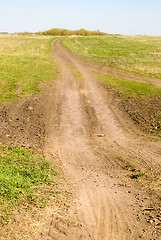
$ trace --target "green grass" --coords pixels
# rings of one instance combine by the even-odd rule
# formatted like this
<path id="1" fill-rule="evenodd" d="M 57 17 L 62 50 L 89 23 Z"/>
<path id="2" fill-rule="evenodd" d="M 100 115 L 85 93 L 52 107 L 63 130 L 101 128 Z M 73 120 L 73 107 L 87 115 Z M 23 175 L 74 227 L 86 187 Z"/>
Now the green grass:
<path id="1" fill-rule="evenodd" d="M 133 165 L 129 163 L 122 169 L 127 170 L 135 173 L 128 175 L 131 179 L 137 179 L 137 180 L 142 177 L 145 176 L 147 177 L 146 173 L 142 172 L 139 170 L 135 169 Z"/>
<path id="2" fill-rule="evenodd" d="M 130 80 L 126 80 L 126 79 L 114 76 L 113 76 L 100 73 L 97 75 L 101 81 L 102 81 L 108 86 L 112 87 L 119 93 L 126 96 L 140 97 L 145 96 L 152 96 L 161 95 L 161 88 L 159 88 L 155 87 L 155 86 L 140 82 Z"/>
<path id="3" fill-rule="evenodd" d="M 138 179 L 144 176 L 145 176 L 147 175 L 143 172 L 138 172 L 140 173 L 133 174 L 130 176 L 132 180 L 133 179 Z"/>
<path id="4" fill-rule="evenodd" d="M 101 64 L 106 67 L 110 67 L 111 68 L 133 73 L 148 77 L 152 77 L 156 78 L 161 79 L 161 37 L 141 36 L 97 36 L 93 37 L 77 37 L 67 38 L 63 39 L 63 45 L 73 52 L 87 59 Z"/>
<path id="5" fill-rule="evenodd" d="M 72 74 L 78 82 L 80 82 L 84 81 L 84 79 L 80 72 L 76 67 L 70 66 L 69 69 L 70 70 Z"/>
<path id="6" fill-rule="evenodd" d="M 2 102 L 14 100 L 28 95 L 40 93 L 43 85 L 50 82 L 57 76 L 58 72 L 58 67 L 54 61 L 51 54 L 51 43 L 54 39 L 50 37 L 40 37 L 9 35 L 1 35 L 0 38 L 0 93 L 0 103 Z"/>
<path id="7" fill-rule="evenodd" d="M 13 210 L 17 207 L 21 206 L 38 206 L 42 207 L 47 200 L 43 195 L 40 186 L 49 185 L 53 182 L 53 177 L 59 174 L 54 170 L 49 162 L 48 162 L 39 154 L 30 149 L 30 151 L 23 147 L 1 147 L 0 150 L 0 210 L 1 208 L 0 215 L 0 222 L 3 222 L 8 217 L 8 213 Z"/>
<path id="8" fill-rule="evenodd" d="M 128 164 L 124 167 L 124 169 L 128 170 L 134 167 L 133 166 L 132 164 Z"/>

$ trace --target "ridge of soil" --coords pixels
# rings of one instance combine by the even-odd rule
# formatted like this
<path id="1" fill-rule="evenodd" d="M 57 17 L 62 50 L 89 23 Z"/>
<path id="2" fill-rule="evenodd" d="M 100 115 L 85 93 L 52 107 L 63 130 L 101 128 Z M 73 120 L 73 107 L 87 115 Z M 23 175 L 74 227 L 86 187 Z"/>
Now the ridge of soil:
<path id="1" fill-rule="evenodd" d="M 30 148 L 30 147 L 35 148 L 42 149 L 44 144 L 45 131 L 44 112 L 44 105 L 42 99 L 42 95 L 39 96 L 29 97 L 24 100 L 6 104 L 2 104 L 0 107 L 0 146 L 6 146 L 10 147 L 17 146 L 24 146 Z"/>
<path id="2" fill-rule="evenodd" d="M 115 91 L 112 87 L 108 87 L 103 83 L 102 82 L 103 87 L 108 90 L 108 95 L 110 95 L 111 99 L 113 105 L 117 106 L 122 112 L 126 114 L 126 117 L 136 125 L 138 129 L 142 131 L 147 134 L 150 133 L 150 135 L 146 137 L 155 136 L 161 137 L 161 96 L 145 96 L 141 98 L 132 97 L 123 95 L 121 95 Z"/>

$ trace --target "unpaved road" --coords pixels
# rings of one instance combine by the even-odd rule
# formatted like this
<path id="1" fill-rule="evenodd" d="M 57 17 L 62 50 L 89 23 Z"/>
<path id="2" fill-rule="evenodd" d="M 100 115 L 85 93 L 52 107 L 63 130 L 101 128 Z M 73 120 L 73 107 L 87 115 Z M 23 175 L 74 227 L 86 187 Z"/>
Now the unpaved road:
<path id="1" fill-rule="evenodd" d="M 56 215 L 54 213 L 45 235 L 42 234 L 41 239 L 49 240 L 53 239 L 66 240 L 89 239 L 96 240 L 105 239 L 103 240 L 142 239 L 159 239 L 159 224 L 160 214 L 158 209 L 157 218 L 153 221 L 154 208 L 158 207 L 157 200 L 146 185 L 146 181 L 140 184 L 126 176 L 128 171 L 123 169 L 127 163 L 131 163 L 137 168 L 148 173 L 155 182 L 159 182 L 161 160 L 160 142 L 152 142 L 137 132 L 134 127 L 115 106 L 112 106 L 106 91 L 95 78 L 89 68 L 61 45 L 61 40 L 56 40 L 53 44 L 53 57 L 60 63 L 62 71 L 62 77 L 50 91 L 49 102 L 47 108 L 47 133 L 45 149 L 46 153 L 53 157 L 54 162 L 58 158 L 64 169 L 75 196 L 76 202 L 67 209 L 67 212 L 62 212 Z M 78 79 L 73 73 L 71 69 L 76 69 L 82 75 L 83 80 Z"/>

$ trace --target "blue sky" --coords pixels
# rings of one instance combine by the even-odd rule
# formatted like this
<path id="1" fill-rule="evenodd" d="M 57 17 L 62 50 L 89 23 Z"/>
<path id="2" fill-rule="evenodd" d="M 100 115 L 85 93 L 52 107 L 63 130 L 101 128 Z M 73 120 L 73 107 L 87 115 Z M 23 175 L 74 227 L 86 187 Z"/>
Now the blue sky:
<path id="1" fill-rule="evenodd" d="M 13 32 L 28 31 L 33 32 L 47 30 L 53 28 L 65 28 L 75 30 L 82 28 L 89 30 L 98 30 L 110 33 L 133 35 L 156 35 L 161 36 L 161 0 L 65 0 L 5 0 L 0 2 L 0 32 L 6 31 L 13 33 Z"/>

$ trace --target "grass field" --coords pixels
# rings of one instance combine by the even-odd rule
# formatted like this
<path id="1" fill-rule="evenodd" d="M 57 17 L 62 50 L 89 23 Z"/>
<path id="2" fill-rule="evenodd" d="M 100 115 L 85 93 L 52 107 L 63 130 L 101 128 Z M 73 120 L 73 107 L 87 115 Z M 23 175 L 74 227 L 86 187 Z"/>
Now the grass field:
<path id="1" fill-rule="evenodd" d="M 79 37 L 65 38 L 63 41 L 63 45 L 76 54 L 80 55 L 88 60 L 96 62 L 102 64 L 103 66 L 128 72 L 148 77 L 152 77 L 156 78 L 161 79 L 161 37 L 141 36 L 98 36 L 94 37 Z"/>
<path id="2" fill-rule="evenodd" d="M 51 43 L 54 39 L 50 37 L 45 37 L 37 36 L 33 37 L 29 36 L 9 35 L 0 35 L 0 90 L 0 102 L 10 101 L 28 95 L 35 93 L 35 94 L 40 92 L 43 84 L 51 81 L 56 77 L 58 72 L 58 68 L 51 55 Z"/>

